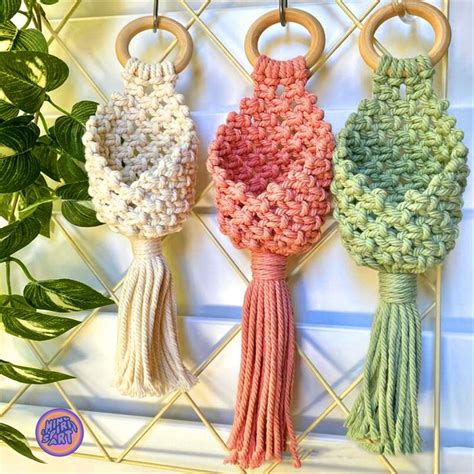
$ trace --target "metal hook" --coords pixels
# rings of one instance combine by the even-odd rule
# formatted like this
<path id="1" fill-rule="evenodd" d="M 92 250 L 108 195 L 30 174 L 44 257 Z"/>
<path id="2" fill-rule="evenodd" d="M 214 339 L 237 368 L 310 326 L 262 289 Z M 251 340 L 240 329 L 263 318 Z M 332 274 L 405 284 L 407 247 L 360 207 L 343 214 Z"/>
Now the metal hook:
<path id="1" fill-rule="evenodd" d="M 392 4 L 397 14 L 402 21 L 407 24 L 412 24 L 413 22 L 413 18 L 409 13 L 406 6 L 406 0 L 392 0 Z"/>
<path id="2" fill-rule="evenodd" d="M 153 7 L 153 33 L 156 33 L 158 28 L 158 18 L 159 4 L 159 0 L 154 0 Z"/>
<path id="3" fill-rule="evenodd" d="M 286 26 L 285 9 L 288 8 L 288 0 L 279 0 L 279 6 L 280 22 L 281 26 L 285 27 Z"/>

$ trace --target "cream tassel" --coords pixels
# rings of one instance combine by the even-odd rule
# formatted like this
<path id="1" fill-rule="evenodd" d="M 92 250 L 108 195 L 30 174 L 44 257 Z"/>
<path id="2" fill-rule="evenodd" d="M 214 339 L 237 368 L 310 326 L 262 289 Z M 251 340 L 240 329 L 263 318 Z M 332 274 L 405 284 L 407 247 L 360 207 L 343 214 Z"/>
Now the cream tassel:
<path id="1" fill-rule="evenodd" d="M 161 395 L 177 389 L 188 390 L 196 383 L 196 379 L 183 364 L 177 340 L 176 325 L 177 311 L 171 273 L 161 253 L 161 240 L 157 239 L 131 239 L 134 257 L 125 279 L 119 305 L 119 326 L 116 363 L 115 385 L 121 394 L 138 397 Z"/>

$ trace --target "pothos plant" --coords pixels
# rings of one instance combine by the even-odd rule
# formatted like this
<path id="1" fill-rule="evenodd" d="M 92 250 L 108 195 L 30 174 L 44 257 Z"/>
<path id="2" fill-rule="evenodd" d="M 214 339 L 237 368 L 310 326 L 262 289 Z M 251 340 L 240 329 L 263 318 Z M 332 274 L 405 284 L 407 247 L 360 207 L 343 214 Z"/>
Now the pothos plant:
<path id="1" fill-rule="evenodd" d="M 0 0 L 0 215 L 3 221 L 0 231 L 0 266 L 4 267 L 6 284 L 0 295 L 0 322 L 5 332 L 13 336 L 34 341 L 45 341 L 59 336 L 80 324 L 79 320 L 68 317 L 68 313 L 110 305 L 112 301 L 83 283 L 69 279 L 37 280 L 16 253 L 28 246 L 37 238 L 50 238 L 54 206 L 65 219 L 76 226 L 88 227 L 101 225 L 89 203 L 87 178 L 84 168 L 84 148 L 81 141 L 86 119 L 95 112 L 97 103 L 82 100 L 67 111 L 54 102 L 49 94 L 64 83 L 69 73 L 67 65 L 60 59 L 48 53 L 48 44 L 41 30 L 45 15 L 41 4 L 54 4 L 57 0 Z M 0 364 L 0 375 L 25 384 L 45 384 L 70 379 L 71 375 L 49 370 L 19 365 L 10 360 L 1 359 Z M 0 440 L 23 455 L 40 462 L 32 452 L 24 435 L 12 426 L 0 422 Z M 22 271 L 28 281 L 21 294 L 15 294 L 12 288 L 11 273 L 13 264 Z M 42 111 L 45 102 L 60 112 L 61 116 L 49 128 Z"/>

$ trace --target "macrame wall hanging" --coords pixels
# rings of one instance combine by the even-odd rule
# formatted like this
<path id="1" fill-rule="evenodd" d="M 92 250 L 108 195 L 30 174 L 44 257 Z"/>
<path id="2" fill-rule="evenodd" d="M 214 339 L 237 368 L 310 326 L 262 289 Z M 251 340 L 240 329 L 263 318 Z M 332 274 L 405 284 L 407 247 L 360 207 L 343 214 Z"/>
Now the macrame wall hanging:
<path id="1" fill-rule="evenodd" d="M 332 176 L 331 165 L 334 143 L 330 125 L 323 121 L 323 111 L 316 106 L 316 97 L 305 90 L 310 68 L 315 63 L 324 49 L 324 32 L 318 20 L 303 11 L 286 9 L 286 19 L 303 25 L 310 31 L 312 40 L 308 55 L 285 61 L 276 61 L 259 54 L 257 43 L 262 32 L 269 26 L 279 22 L 279 11 L 272 11 L 258 19 L 251 27 L 246 38 L 246 54 L 253 65 L 254 95 L 241 101 L 239 112 L 229 113 L 226 124 L 219 127 L 216 138 L 209 148 L 208 168 L 215 184 L 218 219 L 221 231 L 229 236 L 235 247 L 250 250 L 253 279 L 246 292 L 242 320 L 242 355 L 233 427 L 228 444 L 231 453 L 227 461 L 245 467 L 257 467 L 267 460 L 280 460 L 288 440 L 295 467 L 300 465 L 290 411 L 295 365 L 295 332 L 292 307 L 286 277 L 287 257 L 307 251 L 320 237 L 320 228 L 330 210 L 329 189 Z"/>
<path id="2" fill-rule="evenodd" d="M 417 403 L 421 366 L 421 321 L 416 302 L 417 288 L 417 275 L 442 263 L 450 250 L 454 247 L 461 218 L 462 198 L 468 172 L 466 161 L 468 151 L 462 143 L 463 132 L 455 128 L 455 119 L 447 114 L 448 102 L 438 98 L 432 87 L 433 65 L 446 53 L 450 38 L 449 23 L 442 13 L 431 5 L 420 2 L 406 2 L 408 13 L 424 18 L 431 23 L 436 33 L 435 44 L 429 55 L 413 59 L 379 58 L 373 46 L 373 37 L 376 29 L 387 19 L 398 14 L 391 4 L 379 10 L 365 23 L 360 39 L 360 49 L 364 59 L 375 71 L 372 100 L 362 100 L 357 112 L 351 115 L 338 136 L 332 190 L 335 200 L 335 217 L 338 221 L 344 245 L 357 263 L 379 271 L 380 302 L 375 315 L 365 367 L 362 390 L 347 420 L 348 435 L 373 452 L 388 454 L 406 454 L 421 451 Z"/>
<path id="3" fill-rule="evenodd" d="M 120 93 L 114 93 L 107 104 L 98 107 L 96 114 L 88 120 L 83 140 L 86 148 L 86 169 L 89 176 L 90 192 L 99 220 L 130 239 L 134 256 L 121 291 L 119 307 L 119 323 L 115 383 L 122 394 L 139 397 L 163 394 L 176 389 L 188 390 L 195 382 L 195 378 L 183 365 L 176 334 L 176 304 L 170 271 L 161 253 L 161 237 L 180 230 L 194 203 L 197 138 L 188 108 L 183 102 L 183 97 L 174 91 L 177 75 L 188 63 L 192 54 L 192 40 L 185 28 L 173 20 L 160 15 L 157 27 L 175 34 L 181 47 L 176 63 L 146 64 L 135 58 L 130 58 L 128 46 L 132 37 L 141 31 L 153 28 L 153 17 L 142 17 L 128 24 L 119 34 L 116 44 L 117 55 L 124 68 L 123 75 L 125 90 Z"/>

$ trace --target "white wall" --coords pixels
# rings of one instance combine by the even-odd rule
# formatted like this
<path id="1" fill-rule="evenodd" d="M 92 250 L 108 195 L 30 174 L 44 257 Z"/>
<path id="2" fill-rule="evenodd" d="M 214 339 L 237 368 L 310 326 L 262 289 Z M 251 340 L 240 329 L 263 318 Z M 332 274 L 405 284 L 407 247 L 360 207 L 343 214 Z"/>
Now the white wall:
<path id="1" fill-rule="evenodd" d="M 372 316 L 377 300 L 377 272 L 355 266 L 336 235 L 305 267 L 292 285 L 300 342 L 318 368 L 338 392 L 342 391 L 362 368 Z M 209 239 L 197 219 L 190 219 L 182 232 L 166 241 L 165 252 L 173 271 L 178 293 L 182 345 L 189 365 L 197 366 L 238 321 L 245 286 Z M 473 303 L 472 279 L 473 189 L 471 181 L 465 195 L 464 219 L 457 246 L 446 262 L 443 279 L 442 400 L 442 446 L 447 447 L 474 448 L 472 401 Z M 121 397 L 110 387 L 115 340 L 116 316 L 115 312 L 103 312 L 82 331 L 69 352 L 58 361 L 57 367 L 78 377 L 64 386 L 79 408 L 90 411 L 151 417 L 157 412 L 157 400 L 134 400 Z M 192 63 L 181 75 L 177 88 L 185 95 L 197 125 L 201 142 L 199 191 L 205 187 L 209 179 L 205 171 L 206 149 L 219 123 L 223 122 L 228 111 L 237 109 L 240 98 L 251 93 L 251 88 L 198 26 L 190 29 L 196 46 Z M 113 51 L 115 38 L 121 27 L 139 14 L 148 14 L 152 2 L 124 1 L 84 1 L 61 33 L 62 40 L 107 96 L 121 87 L 120 68 Z M 335 131 L 339 131 L 349 113 L 354 110 L 361 99 L 371 94 L 371 72 L 358 54 L 356 31 L 309 82 Z M 450 50 L 448 93 L 452 114 L 458 118 L 458 126 L 465 131 L 467 147 L 472 148 L 473 75 L 472 36 L 473 5 L 470 0 L 451 0 L 452 44 Z M 213 422 L 225 424 L 231 423 L 239 363 L 239 339 L 201 376 L 201 383 L 190 392 Z M 201 17 L 243 65 L 249 69 L 242 46 L 246 30 L 256 17 L 275 5 L 277 1 L 216 1 Z M 99 289 L 100 284 L 58 230 L 51 242 L 39 237 L 33 248 L 21 255 L 36 276 L 45 278 L 70 277 L 80 279 Z M 128 242 L 105 228 L 81 229 L 68 226 L 71 233 L 95 261 L 110 283 L 115 284 L 125 272 L 131 256 Z M 413 28 L 395 19 L 382 28 L 379 37 L 394 55 L 412 55 L 430 49 L 433 35 L 428 25 L 418 20 Z M 295 400 L 296 427 L 303 430 L 332 400 L 300 364 Z M 420 402 L 422 431 L 428 453 L 432 444 L 432 358 L 432 313 L 424 325 L 424 360 Z M 292 24 L 285 32 L 278 26 L 272 27 L 263 38 L 264 51 L 274 57 L 284 58 L 303 53 L 308 42 L 302 29 Z M 54 43 L 50 51 L 65 59 L 70 66 L 71 76 L 53 99 L 67 108 L 80 99 L 102 100 L 60 46 Z M 317 16 L 325 28 L 329 48 L 351 24 L 334 1 L 294 2 Z M 63 406 L 64 402 L 53 386 L 29 389 L 20 401 L 24 406 Z M 132 42 L 132 53 L 152 62 L 162 47 L 152 32 L 145 32 Z M 36 365 L 34 357 L 22 342 L 2 334 L 2 345 L 10 360 Z M 206 223 L 246 273 L 250 275 L 248 255 L 232 248 L 225 236 L 219 234 L 214 213 L 204 215 Z M 342 412 L 336 410 L 316 431 L 323 436 L 344 434 Z M 171 419 L 196 420 L 194 413 L 183 402 L 168 412 Z M 177 2 L 161 1 L 162 6 L 174 18 L 184 21 L 189 19 Z M 420 281 L 419 304 L 422 309 L 430 305 L 434 295 Z M 72 2 L 63 0 L 56 6 L 46 8 L 51 18 L 59 18 Z M 20 385 L 2 380 L 2 401 L 8 401 Z M 102 422 L 100 429 L 105 441 L 113 447 L 116 430 Z M 371 1 L 347 1 L 347 6 L 360 16 Z M 41 345 L 45 353 L 53 353 L 60 341 L 55 340 Z M 198 204 L 204 208 L 212 203 L 211 195 Z M 216 458 L 210 468 L 221 470 L 220 458 Z M 450 461 L 445 472 L 468 472 L 457 470 Z M 439 73 L 435 84 L 441 93 Z M 27 422 L 23 432 L 34 429 Z M 54 110 L 49 110 L 49 119 L 54 120 Z M 16 417 L 14 408 L 8 417 Z"/>

